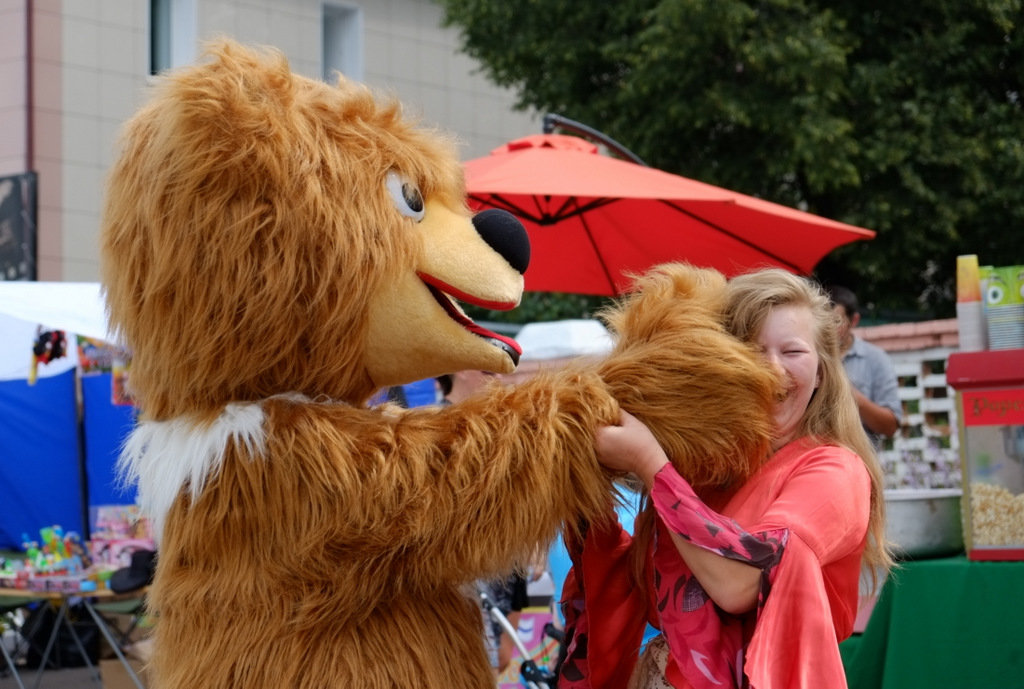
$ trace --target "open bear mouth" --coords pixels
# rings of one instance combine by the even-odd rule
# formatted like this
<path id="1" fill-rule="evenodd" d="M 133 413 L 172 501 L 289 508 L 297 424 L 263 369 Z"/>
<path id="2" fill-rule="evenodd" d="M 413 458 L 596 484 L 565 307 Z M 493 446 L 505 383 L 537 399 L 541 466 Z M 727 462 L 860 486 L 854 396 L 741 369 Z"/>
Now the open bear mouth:
<path id="1" fill-rule="evenodd" d="M 503 302 L 492 302 L 481 300 L 457 290 L 429 275 L 422 273 L 418 273 L 420 278 L 436 301 L 452 319 L 469 332 L 484 339 L 492 345 L 498 347 L 510 357 L 514 365 L 518 365 L 522 351 L 520 346 L 512 339 L 486 329 L 471 320 L 458 305 L 456 299 L 484 308 L 499 310 L 507 310 L 514 308 L 515 304 Z"/>

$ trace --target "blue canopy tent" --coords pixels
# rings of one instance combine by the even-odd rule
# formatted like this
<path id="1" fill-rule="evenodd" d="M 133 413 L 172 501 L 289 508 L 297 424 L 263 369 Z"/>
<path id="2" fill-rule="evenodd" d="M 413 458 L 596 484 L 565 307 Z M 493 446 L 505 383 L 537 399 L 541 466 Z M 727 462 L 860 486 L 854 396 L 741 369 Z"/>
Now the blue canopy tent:
<path id="1" fill-rule="evenodd" d="M 135 491 L 118 485 L 115 466 L 121 442 L 134 425 L 134 409 L 112 404 L 110 373 L 81 375 L 76 365 L 75 334 L 109 340 L 98 285 L 91 283 L 0 282 L 0 549 L 21 549 L 25 536 L 36 541 L 41 527 L 60 525 L 66 532 L 73 531 L 88 539 L 90 506 L 134 503 Z M 66 330 L 68 355 L 38 368 L 38 380 L 29 385 L 31 350 L 38 328 Z"/>

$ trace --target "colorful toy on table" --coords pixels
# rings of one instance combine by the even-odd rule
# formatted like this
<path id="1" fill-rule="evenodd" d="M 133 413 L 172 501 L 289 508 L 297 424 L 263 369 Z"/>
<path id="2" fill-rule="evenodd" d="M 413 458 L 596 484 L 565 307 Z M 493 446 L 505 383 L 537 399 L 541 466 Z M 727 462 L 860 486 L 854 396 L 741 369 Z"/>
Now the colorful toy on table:
<path id="1" fill-rule="evenodd" d="M 92 565 L 92 561 L 87 549 L 80 536 L 77 532 L 71 531 L 64 535 L 62 541 L 62 546 L 65 552 L 72 562 L 78 563 L 78 568 L 83 571 L 89 569 Z"/>
<path id="2" fill-rule="evenodd" d="M 45 566 L 45 559 L 37 541 L 30 540 L 28 534 L 22 533 L 22 548 L 26 556 L 24 560 L 26 566 L 30 568 L 41 569 Z"/>
<path id="3" fill-rule="evenodd" d="M 68 554 L 63 541 L 63 529 L 58 526 L 40 528 L 40 535 L 43 545 L 43 552 L 52 557 L 53 561 L 58 563 L 67 558 Z"/>
<path id="4" fill-rule="evenodd" d="M 131 562 L 131 557 L 134 552 L 141 550 L 155 551 L 155 542 L 151 539 L 92 539 L 89 545 L 90 554 L 95 565 L 107 569 L 117 569 L 129 566 Z"/>
<path id="5" fill-rule="evenodd" d="M 141 550 L 152 551 L 156 549 L 148 519 L 141 516 L 137 505 L 105 505 L 95 508 L 94 526 L 89 544 L 89 552 L 96 567 L 103 570 L 114 570 L 130 566 L 132 553 Z"/>
<path id="6" fill-rule="evenodd" d="M 26 588 L 25 582 L 29 576 L 29 571 L 26 567 L 25 561 L 20 558 L 5 558 L 0 565 L 0 587 L 7 588 L 15 588 L 22 589 Z"/>
<path id="7" fill-rule="evenodd" d="M 92 536 L 94 540 L 144 539 L 152 538 L 149 520 L 141 514 L 139 506 L 134 504 L 126 505 L 104 505 L 95 507 L 93 522 Z"/>
<path id="8" fill-rule="evenodd" d="M 90 562 L 77 532 L 66 532 L 58 525 L 40 529 L 40 541 L 31 540 L 26 532 L 22 534 L 23 557 L 5 559 L 0 564 L 0 586 L 27 590 L 68 592 L 91 591 L 96 589 L 96 575 L 90 568 Z"/>

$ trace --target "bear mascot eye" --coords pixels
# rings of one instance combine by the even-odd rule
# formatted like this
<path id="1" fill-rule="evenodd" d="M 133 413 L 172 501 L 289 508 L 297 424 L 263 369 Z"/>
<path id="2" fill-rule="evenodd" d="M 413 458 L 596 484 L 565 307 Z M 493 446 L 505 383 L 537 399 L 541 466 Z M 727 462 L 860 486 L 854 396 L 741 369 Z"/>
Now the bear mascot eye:
<path id="1" fill-rule="evenodd" d="M 401 214 L 418 222 L 424 218 L 424 204 L 422 196 L 417 186 L 396 172 L 389 172 L 386 179 L 386 186 L 398 210 Z"/>

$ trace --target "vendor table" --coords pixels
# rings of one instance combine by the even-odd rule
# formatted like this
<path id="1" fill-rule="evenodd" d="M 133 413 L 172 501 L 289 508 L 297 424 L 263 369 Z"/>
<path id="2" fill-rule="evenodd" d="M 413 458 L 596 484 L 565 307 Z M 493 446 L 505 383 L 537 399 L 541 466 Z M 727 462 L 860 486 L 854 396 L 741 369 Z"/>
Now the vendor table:
<path id="1" fill-rule="evenodd" d="M 96 607 L 98 603 L 144 597 L 145 590 L 121 594 L 105 590 L 90 592 L 60 593 L 56 592 L 40 592 L 17 589 L 0 588 L 0 603 L 5 599 L 25 599 L 29 598 L 47 601 L 58 608 L 52 632 L 47 642 L 32 689 L 38 689 L 62 624 L 70 631 L 97 684 L 102 684 L 98 669 L 90 660 L 73 626 L 68 618 L 68 611 L 72 601 L 80 601 L 93 619 L 102 634 L 138 689 L 146 689 L 124 654 L 118 639 Z M 24 689 L 25 685 L 13 660 L 5 651 L 4 658 L 19 688 Z"/>
<path id="2" fill-rule="evenodd" d="M 853 636 L 839 645 L 850 689 L 981 689 L 1024 688 L 1024 562 L 991 562 L 969 561 L 963 554 L 955 557 L 904 562 L 891 573 L 884 585 L 864 632 Z"/>

